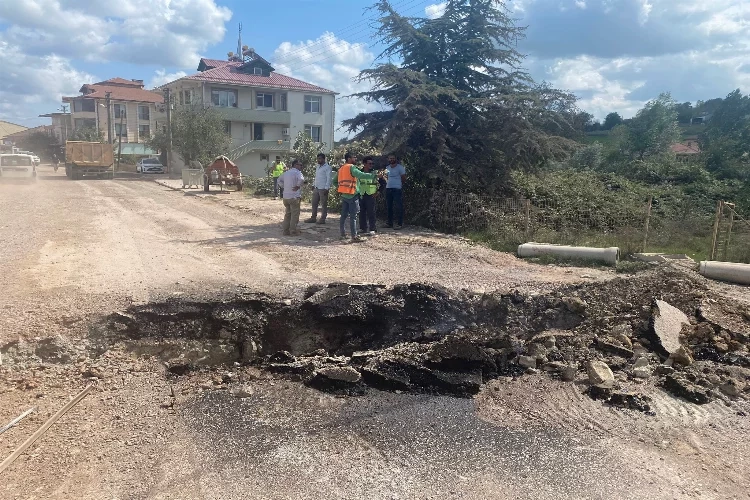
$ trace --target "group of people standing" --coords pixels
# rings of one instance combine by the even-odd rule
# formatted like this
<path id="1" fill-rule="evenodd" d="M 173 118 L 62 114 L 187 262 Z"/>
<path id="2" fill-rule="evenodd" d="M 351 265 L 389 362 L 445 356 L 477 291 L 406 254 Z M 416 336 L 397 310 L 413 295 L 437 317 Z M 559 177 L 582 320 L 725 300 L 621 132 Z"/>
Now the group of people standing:
<path id="1" fill-rule="evenodd" d="M 406 170 L 395 155 L 388 155 L 388 164 L 384 172 L 379 173 L 374 170 L 374 160 L 372 156 L 364 157 L 360 165 L 356 156 L 346 152 L 344 164 L 338 170 L 334 170 L 327 162 L 325 154 L 321 153 L 317 155 L 315 178 L 313 184 L 312 209 L 311 217 L 304 222 L 326 224 L 329 192 L 332 187 L 340 194 L 341 202 L 340 234 L 343 242 L 350 238 L 352 242 L 362 241 L 362 235 L 377 235 L 376 218 L 376 198 L 385 192 L 387 211 L 387 227 L 399 230 L 403 228 L 403 201 L 402 190 L 406 177 Z M 280 190 L 285 210 L 285 214 L 282 229 L 284 235 L 300 235 L 297 225 L 300 217 L 302 187 L 306 182 L 301 172 L 302 162 L 294 159 L 288 170 L 278 157 L 272 169 L 272 176 L 274 180 L 274 198 L 278 198 Z M 346 232 L 347 219 L 349 223 L 349 237 Z"/>

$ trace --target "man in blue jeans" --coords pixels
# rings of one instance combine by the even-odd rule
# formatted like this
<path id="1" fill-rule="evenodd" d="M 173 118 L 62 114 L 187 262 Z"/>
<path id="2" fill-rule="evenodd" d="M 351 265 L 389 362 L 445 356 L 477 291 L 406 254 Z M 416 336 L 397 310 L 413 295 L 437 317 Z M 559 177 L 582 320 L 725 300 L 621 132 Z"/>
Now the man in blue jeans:
<path id="1" fill-rule="evenodd" d="M 391 154 L 388 158 L 386 193 L 387 217 L 387 222 L 386 227 L 398 230 L 402 229 L 403 225 L 403 205 L 402 188 L 406 178 L 404 166 L 400 163 L 395 155 Z M 393 225 L 394 219 L 394 208 L 396 217 L 396 226 Z"/>
<path id="2" fill-rule="evenodd" d="M 350 225 L 351 241 L 356 242 L 363 241 L 357 233 L 357 219 L 359 211 L 359 203 L 361 192 L 360 180 L 373 180 L 377 177 L 375 173 L 367 173 L 363 172 L 356 167 L 356 156 L 346 152 L 345 159 L 345 163 L 333 176 L 333 184 L 337 186 L 337 190 L 341 198 L 342 210 L 341 209 L 340 228 L 342 242 L 347 239 L 345 230 L 347 218 L 350 218 Z"/>

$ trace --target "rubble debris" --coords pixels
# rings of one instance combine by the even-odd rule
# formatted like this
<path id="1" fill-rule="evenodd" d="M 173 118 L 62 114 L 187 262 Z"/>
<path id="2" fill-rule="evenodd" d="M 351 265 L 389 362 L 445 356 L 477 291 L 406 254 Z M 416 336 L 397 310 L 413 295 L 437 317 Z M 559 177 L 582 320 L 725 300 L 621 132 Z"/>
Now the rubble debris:
<path id="1" fill-rule="evenodd" d="M 579 297 L 563 297 L 562 301 L 566 308 L 571 312 L 577 314 L 584 314 L 587 307 L 587 303 Z"/>
<path id="2" fill-rule="evenodd" d="M 355 384 L 361 381 L 362 375 L 354 368 L 347 366 L 327 366 L 317 370 L 313 376 L 333 381 L 350 383 L 351 384 Z"/>
<path id="3" fill-rule="evenodd" d="M 621 392 L 613 392 L 607 403 L 613 406 L 620 408 L 634 410 L 653 415 L 655 415 L 649 404 L 650 400 L 648 397 L 640 394 L 636 394 Z"/>
<path id="4" fill-rule="evenodd" d="M 649 360 L 645 357 L 640 357 L 635 361 L 633 368 L 633 375 L 637 378 L 643 378 L 641 379 L 649 378 L 653 373 L 651 368 Z"/>
<path id="5" fill-rule="evenodd" d="M 675 396 L 681 397 L 691 402 L 698 404 L 705 404 L 709 402 L 710 398 L 707 390 L 704 388 L 687 380 L 684 376 L 674 373 L 673 374 L 667 375 L 664 380 L 664 388 Z"/>
<path id="6" fill-rule="evenodd" d="M 624 358 L 629 359 L 633 357 L 635 353 L 632 349 L 607 341 L 597 337 L 595 341 L 596 346 L 603 351 L 611 353 L 615 355 L 620 356 Z"/>
<path id="7" fill-rule="evenodd" d="M 633 330 L 631 326 L 626 324 L 619 324 L 612 328 L 610 332 L 610 337 L 619 342 L 623 345 L 628 348 L 632 348 L 633 346 L 631 338 L 633 334 Z"/>
<path id="8" fill-rule="evenodd" d="M 523 367 L 526 368 L 536 368 L 537 364 L 537 360 L 536 357 L 532 356 L 520 356 L 518 359 L 518 364 Z"/>
<path id="9" fill-rule="evenodd" d="M 694 361 L 691 353 L 685 346 L 681 345 L 677 350 L 670 355 L 670 358 L 673 362 L 683 366 L 690 366 Z"/>
<path id="10" fill-rule="evenodd" d="M 725 394 L 732 397 L 737 397 L 741 394 L 745 387 L 743 383 L 733 378 L 728 378 L 725 382 L 718 386 L 721 391 Z"/>
<path id="11" fill-rule="evenodd" d="M 615 380 L 614 375 L 609 366 L 604 361 L 592 360 L 587 365 L 587 371 L 590 384 L 593 386 L 601 388 L 612 388 Z"/>
<path id="12" fill-rule="evenodd" d="M 30 408 L 12 420 L 4 426 L 0 428 L 0 434 L 1 434 L 18 424 L 21 420 L 37 409 L 35 408 Z"/>
<path id="13" fill-rule="evenodd" d="M 677 351 L 681 345 L 679 337 L 684 325 L 690 325 L 689 319 L 682 311 L 662 300 L 654 300 L 652 307 L 652 314 L 649 326 L 650 332 L 649 340 L 655 348 L 661 352 L 664 356 L 668 356 Z"/>
<path id="14" fill-rule="evenodd" d="M 232 388 L 230 392 L 234 397 L 242 399 L 250 397 L 255 394 L 255 390 L 249 385 L 241 385 L 236 387 Z"/>

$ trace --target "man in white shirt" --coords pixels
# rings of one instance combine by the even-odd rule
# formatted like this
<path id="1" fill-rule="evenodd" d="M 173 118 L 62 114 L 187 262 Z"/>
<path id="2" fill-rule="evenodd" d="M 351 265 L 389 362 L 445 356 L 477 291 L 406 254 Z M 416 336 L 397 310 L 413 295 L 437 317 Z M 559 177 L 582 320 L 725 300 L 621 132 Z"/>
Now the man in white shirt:
<path id="1" fill-rule="evenodd" d="M 331 185 L 332 169 L 330 165 L 326 162 L 326 156 L 322 153 L 317 154 L 317 163 L 314 184 L 314 189 L 312 199 L 312 216 L 304 222 L 310 223 L 325 224 L 327 213 L 327 206 L 329 191 Z M 317 221 L 318 206 L 322 204 L 322 209 L 321 218 Z"/>
<path id="2" fill-rule="evenodd" d="M 301 171 L 302 165 L 299 160 L 293 160 L 291 168 L 282 174 L 279 178 L 278 185 L 282 193 L 285 210 L 285 214 L 282 226 L 284 235 L 299 235 L 300 231 L 297 229 L 300 213 L 301 193 L 301 189 L 305 181 Z"/>

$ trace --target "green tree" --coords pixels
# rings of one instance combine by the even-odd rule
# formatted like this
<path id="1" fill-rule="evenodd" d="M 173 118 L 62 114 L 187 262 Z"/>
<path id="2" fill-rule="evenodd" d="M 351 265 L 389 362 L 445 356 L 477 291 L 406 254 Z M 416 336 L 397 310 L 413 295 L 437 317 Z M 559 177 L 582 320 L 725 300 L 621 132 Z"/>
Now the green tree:
<path id="1" fill-rule="evenodd" d="M 82 128 L 78 128 L 69 135 L 68 140 L 73 141 L 98 142 L 105 142 L 104 136 L 102 132 L 94 127 L 86 127 Z"/>
<path id="2" fill-rule="evenodd" d="M 230 136 L 225 130 L 223 117 L 213 108 L 198 104 L 190 106 L 179 106 L 172 114 L 172 148 L 181 156 L 185 163 L 198 160 L 204 166 L 211 163 L 216 156 L 228 154 L 232 143 Z M 149 147 L 160 150 L 165 150 L 168 144 L 166 132 L 159 130 L 148 142 Z"/>
<path id="3" fill-rule="evenodd" d="M 693 107 L 691 102 L 684 102 L 676 106 L 677 116 L 678 122 L 681 124 L 690 124 L 694 112 Z"/>
<path id="4" fill-rule="evenodd" d="M 405 17 L 397 13 L 388 0 L 380 0 L 373 6 L 379 13 L 379 41 L 385 48 L 378 60 L 388 60 L 360 73 L 358 80 L 371 82 L 372 90 L 352 96 L 381 104 L 384 110 L 360 114 L 344 122 L 344 127 L 355 134 L 354 139 L 368 141 L 385 152 L 398 154 L 411 165 L 411 179 L 439 177 L 451 185 L 473 183 L 487 189 L 502 183 L 510 169 L 534 167 L 551 158 L 565 156 L 573 147 L 572 139 L 578 133 L 576 121 L 588 121 L 575 106 L 575 97 L 544 85 L 536 85 L 521 67 L 523 55 L 516 50 L 517 43 L 524 35 L 524 28 L 516 26 L 506 6 L 494 0 L 447 0 L 443 15 L 435 19 Z"/>
<path id="5" fill-rule="evenodd" d="M 681 134 L 677 120 L 677 114 L 675 102 L 668 93 L 660 95 L 657 99 L 648 102 L 636 115 L 633 119 L 626 124 L 616 127 L 613 131 L 613 138 L 619 153 L 630 159 L 642 160 L 647 157 L 651 157 L 668 153 L 672 145 L 680 140 Z"/>
<path id="6" fill-rule="evenodd" d="M 317 154 L 322 153 L 328 155 L 328 148 L 326 143 L 317 143 L 313 141 L 309 135 L 303 132 L 299 132 L 296 138 L 291 151 L 283 154 L 282 159 L 287 167 L 291 167 L 291 162 L 296 159 L 301 161 L 303 166 L 303 174 L 306 179 L 311 182 L 315 174 L 315 165 L 317 165 Z M 268 174 L 270 175 L 270 165 Z"/>
<path id="7" fill-rule="evenodd" d="M 54 153 L 59 153 L 59 147 L 56 143 L 55 138 L 43 132 L 37 131 L 31 133 L 19 140 L 17 146 L 22 150 L 30 151 L 35 153 L 41 158 L 50 159 Z"/>
<path id="8" fill-rule="evenodd" d="M 700 137 L 700 145 L 706 156 L 706 168 L 721 177 L 730 178 L 747 178 L 750 173 L 750 112 L 750 95 L 743 95 L 738 88 L 729 94 L 716 109 Z"/>
<path id="9" fill-rule="evenodd" d="M 611 130 L 615 127 L 623 123 L 623 120 L 620 114 L 616 112 L 610 112 L 605 118 L 603 125 L 603 130 Z"/>

